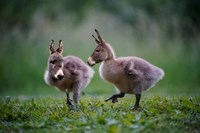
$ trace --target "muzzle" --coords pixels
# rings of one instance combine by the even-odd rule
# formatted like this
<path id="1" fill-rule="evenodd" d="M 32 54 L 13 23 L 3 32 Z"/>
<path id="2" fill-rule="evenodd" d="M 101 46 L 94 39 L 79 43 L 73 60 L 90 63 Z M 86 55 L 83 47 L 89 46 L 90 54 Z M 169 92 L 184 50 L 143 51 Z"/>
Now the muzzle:
<path id="1" fill-rule="evenodd" d="M 59 69 L 55 75 L 54 76 L 55 78 L 60 80 L 63 79 L 64 75 L 64 74 L 62 70 L 63 69 Z"/>
<path id="2" fill-rule="evenodd" d="M 87 65 L 93 66 L 97 63 L 91 58 L 93 57 L 89 57 L 87 63 L 89 64 Z"/>

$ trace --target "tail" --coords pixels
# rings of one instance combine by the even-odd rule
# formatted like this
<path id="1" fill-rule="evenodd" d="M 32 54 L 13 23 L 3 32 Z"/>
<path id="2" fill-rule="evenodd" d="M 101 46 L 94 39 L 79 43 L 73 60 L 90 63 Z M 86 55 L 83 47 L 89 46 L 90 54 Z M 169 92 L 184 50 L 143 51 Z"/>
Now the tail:
<path id="1" fill-rule="evenodd" d="M 88 68 L 88 75 L 91 79 L 93 77 L 95 72 L 94 71 L 91 67 L 87 66 Z"/>
<path id="2" fill-rule="evenodd" d="M 151 80 L 145 80 L 142 82 L 143 90 L 141 91 L 144 91 L 153 87 L 154 87 L 157 82 L 159 82 L 159 80 L 161 80 L 164 76 L 165 74 L 163 70 L 157 67 L 154 71 L 154 73 L 155 74 L 151 75 L 151 77 L 152 75 Z"/>
<path id="3" fill-rule="evenodd" d="M 164 76 L 165 74 L 163 70 L 159 68 L 155 70 L 155 72 L 157 76 L 155 77 L 157 77 L 157 81 L 161 80 Z"/>
<path id="4" fill-rule="evenodd" d="M 88 71 L 87 76 L 86 74 L 84 81 L 85 79 L 83 89 L 87 87 L 89 84 L 94 75 L 94 73 L 95 73 L 93 69 L 88 66 Z"/>

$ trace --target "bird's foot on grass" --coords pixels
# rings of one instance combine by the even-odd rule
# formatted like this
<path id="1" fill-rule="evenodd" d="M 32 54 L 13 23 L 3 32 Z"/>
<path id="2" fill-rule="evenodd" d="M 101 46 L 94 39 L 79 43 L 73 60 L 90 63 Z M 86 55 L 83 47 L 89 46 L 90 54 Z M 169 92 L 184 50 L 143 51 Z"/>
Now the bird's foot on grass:
<path id="1" fill-rule="evenodd" d="M 139 106 L 135 106 L 129 110 L 134 111 L 142 111 L 144 109 Z"/>
<path id="2" fill-rule="evenodd" d="M 68 99 L 66 103 L 67 106 L 73 106 L 72 101 L 71 99 Z"/>
<path id="3" fill-rule="evenodd" d="M 105 102 L 107 102 L 111 100 L 112 100 L 112 103 L 114 103 L 118 102 L 118 99 L 115 97 L 111 96 L 111 97 L 105 100 Z"/>

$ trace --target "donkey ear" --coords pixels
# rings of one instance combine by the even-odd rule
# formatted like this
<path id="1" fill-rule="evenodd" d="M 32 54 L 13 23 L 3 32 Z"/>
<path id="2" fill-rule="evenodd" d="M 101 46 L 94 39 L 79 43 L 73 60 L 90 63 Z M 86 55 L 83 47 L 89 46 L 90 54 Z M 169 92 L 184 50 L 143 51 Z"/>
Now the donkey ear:
<path id="1" fill-rule="evenodd" d="M 51 40 L 49 48 L 49 53 L 51 54 L 55 53 L 54 46 L 54 40 Z"/>
<path id="2" fill-rule="evenodd" d="M 100 43 L 103 44 L 104 44 L 104 42 L 101 36 L 100 35 L 99 31 L 96 29 L 95 30 L 95 31 L 99 40 Z"/>
<path id="3" fill-rule="evenodd" d="M 56 51 L 61 54 L 62 54 L 63 50 L 63 45 L 62 40 L 59 40 L 58 49 Z"/>
<path id="4" fill-rule="evenodd" d="M 95 40 L 98 45 L 100 42 L 93 34 L 92 36 Z"/>

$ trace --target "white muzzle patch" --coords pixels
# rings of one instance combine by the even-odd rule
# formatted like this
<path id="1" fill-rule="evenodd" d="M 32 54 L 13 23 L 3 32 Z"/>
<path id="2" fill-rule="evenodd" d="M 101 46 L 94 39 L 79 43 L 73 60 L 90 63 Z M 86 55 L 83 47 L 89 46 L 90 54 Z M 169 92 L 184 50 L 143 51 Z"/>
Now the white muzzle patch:
<path id="1" fill-rule="evenodd" d="M 54 74 L 55 78 L 58 78 L 58 76 L 64 76 L 64 74 L 62 70 L 63 69 L 59 69 L 55 75 Z"/>
<path id="2" fill-rule="evenodd" d="M 88 60 L 89 65 L 93 66 L 94 65 L 97 63 L 91 58 L 93 57 L 89 57 Z"/>

